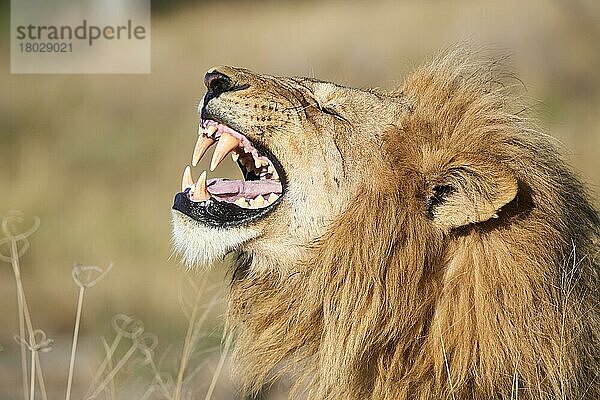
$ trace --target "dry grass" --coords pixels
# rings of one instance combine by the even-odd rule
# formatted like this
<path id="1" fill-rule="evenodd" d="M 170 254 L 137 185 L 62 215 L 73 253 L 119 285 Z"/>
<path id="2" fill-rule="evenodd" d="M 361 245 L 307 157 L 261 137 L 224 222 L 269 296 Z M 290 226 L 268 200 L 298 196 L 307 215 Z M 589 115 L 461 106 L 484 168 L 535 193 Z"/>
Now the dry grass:
<path id="1" fill-rule="evenodd" d="M 201 332 L 211 309 L 219 301 L 220 293 L 213 296 L 213 301 L 204 307 L 201 302 L 207 289 L 205 280 L 200 287 L 191 277 L 188 282 L 195 298 L 188 313 L 188 326 L 175 383 L 168 372 L 163 372 L 155 360 L 155 350 L 158 344 L 158 336 L 145 331 L 143 321 L 124 314 L 118 314 L 113 317 L 111 323 L 114 335 L 110 346 L 103 337 L 105 356 L 94 374 L 87 392 L 83 398 L 89 400 L 105 397 L 112 399 L 127 398 L 116 394 L 115 383 L 117 376 L 128 366 L 149 367 L 149 382 L 140 386 L 146 390 L 135 394 L 136 398 L 156 398 L 171 400 L 178 400 L 196 398 L 197 394 L 195 387 L 190 384 L 191 379 L 204 364 L 197 365 L 190 375 L 191 360 L 202 338 Z M 20 212 L 12 211 L 2 218 L 1 226 L 4 237 L 0 238 L 0 246 L 9 248 L 9 254 L 0 253 L 0 260 L 12 264 L 14 274 L 18 308 L 19 332 L 14 338 L 20 348 L 21 378 L 22 395 L 24 400 L 35 400 L 37 393 L 45 400 L 48 398 L 40 355 L 52 350 L 53 340 L 46 337 L 46 333 L 34 325 L 27 301 L 21 274 L 20 260 L 30 248 L 29 239 L 40 226 L 40 221 L 37 217 L 31 226 L 25 229 L 21 227 L 25 220 Z M 75 265 L 72 270 L 73 282 L 79 287 L 66 388 L 65 400 L 71 400 L 77 348 L 80 332 L 80 324 L 83 313 L 83 303 L 86 291 L 101 282 L 113 268 L 111 263 L 104 269 L 94 266 Z M 224 348 L 204 399 L 210 400 L 221 373 L 230 342 L 228 341 Z M 123 354 L 116 354 L 123 340 L 127 342 Z M 185 312 L 187 306 L 183 295 L 181 301 Z M 126 396 L 133 396 L 130 391 Z"/>
<path id="2" fill-rule="evenodd" d="M 202 73 L 214 64 L 234 64 L 269 73 L 310 75 L 354 85 L 391 86 L 401 81 L 403 75 L 437 50 L 466 39 L 506 49 L 514 55 L 511 62 L 528 88 L 527 92 L 546 130 L 565 144 L 570 160 L 596 192 L 600 192 L 600 162 L 596 154 L 600 146 L 600 90 L 598 4 L 591 1 L 535 1 L 478 2 L 467 0 L 449 3 L 412 1 L 344 2 L 207 2 L 152 17 L 152 74 L 143 76 L 9 75 L 8 60 L 0 64 L 0 171 L 0 214 L 15 208 L 44 219 L 31 250 L 24 255 L 22 275 L 36 322 L 55 342 L 54 350 L 42 356 L 51 367 L 44 376 L 49 398 L 61 398 L 65 393 L 74 310 L 79 288 L 67 282 L 71 264 L 78 260 L 92 260 L 103 266 L 114 260 L 115 269 L 85 300 L 72 389 L 74 394 L 84 393 L 102 359 L 99 336 L 112 335 L 108 322 L 114 314 L 126 313 L 144 321 L 146 329 L 159 335 L 158 355 L 175 345 L 164 359 L 165 370 L 176 371 L 180 366 L 170 364 L 184 344 L 187 321 L 178 311 L 183 274 L 176 260 L 169 260 L 169 210 L 183 168 L 191 155 L 197 120 L 195 104 L 202 94 Z M 0 270 L 0 312 L 6 322 L 0 326 L 0 398 L 13 398 L 21 392 L 20 347 L 11 339 L 20 323 L 11 267 Z M 219 346 L 221 304 L 216 304 L 205 318 L 198 353 Z M 214 351 L 202 357 L 207 367 L 193 374 L 200 389 L 207 389 L 220 357 Z M 210 286 L 223 284 L 224 271 L 220 269 L 196 279 Z M 225 367 L 221 388 L 217 387 L 214 398 L 232 397 Z M 7 37 L 0 37 L 0 48 L 5 56 L 9 53 Z M 199 300 L 203 306 L 211 302 L 212 292 Z M 117 383 L 137 385 L 136 381 L 125 377 Z M 123 356 L 125 340 L 114 353 Z"/>

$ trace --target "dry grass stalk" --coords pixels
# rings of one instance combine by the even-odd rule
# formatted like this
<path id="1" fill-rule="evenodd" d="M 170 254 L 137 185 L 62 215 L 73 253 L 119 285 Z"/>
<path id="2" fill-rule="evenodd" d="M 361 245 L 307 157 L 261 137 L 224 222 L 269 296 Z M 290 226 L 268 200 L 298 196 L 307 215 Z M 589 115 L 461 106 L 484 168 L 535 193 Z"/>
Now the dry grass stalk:
<path id="1" fill-rule="evenodd" d="M 144 326 L 143 321 L 124 314 L 118 314 L 112 317 L 111 324 L 113 329 L 116 333 L 114 338 L 106 353 L 105 357 L 98 369 L 92 381 L 90 388 L 88 389 L 88 393 L 92 392 L 93 388 L 105 372 L 107 367 L 111 370 L 113 369 L 112 360 L 114 354 L 122 339 L 125 338 L 133 340 L 140 336 L 144 331 Z"/>
<path id="2" fill-rule="evenodd" d="M 95 379 L 100 378 L 108 366 L 112 365 L 112 358 L 119 343 L 123 337 L 129 338 L 132 342 L 130 347 L 125 353 L 107 373 L 104 378 L 89 395 L 84 398 L 89 399 L 94 399 L 111 385 L 115 377 L 132 358 L 137 351 L 142 355 L 141 364 L 148 364 L 152 363 L 153 357 L 153 352 L 159 342 L 155 334 L 149 333 L 143 333 L 143 325 L 141 321 L 135 319 L 125 315 L 119 314 L 113 318 L 113 327 L 116 331 L 116 335 L 111 346 L 107 348 L 107 354 L 98 371 L 95 376 Z"/>
<path id="3" fill-rule="evenodd" d="M 28 379 L 26 350 L 28 346 L 24 343 L 29 343 L 30 348 L 36 348 L 35 337 L 35 333 L 26 299 L 21 276 L 19 259 L 26 253 L 30 246 L 28 238 L 37 231 L 40 225 L 40 219 L 35 217 L 31 227 L 21 233 L 17 233 L 16 225 L 20 224 L 24 222 L 24 218 L 22 213 L 18 211 L 10 211 L 7 215 L 2 218 L 1 226 L 5 237 L 0 240 L 0 246 L 7 244 L 10 249 L 10 255 L 0 254 L 0 260 L 10 263 L 12 266 L 17 292 L 17 299 L 19 326 L 19 337 L 21 361 L 23 396 L 25 400 L 33 400 L 35 388 L 35 379 Z M 43 400 L 47 400 L 47 396 L 45 384 L 37 351 L 32 351 L 32 355 L 31 376 L 37 379 Z M 25 337 L 29 337 L 27 341 L 23 340 Z"/>
<path id="4" fill-rule="evenodd" d="M 204 291 L 205 284 L 203 284 L 202 288 L 196 288 L 196 294 L 191 314 L 189 318 L 188 325 L 180 362 L 174 396 L 173 397 L 174 400 L 181 400 L 181 395 L 184 375 L 193 347 L 193 334 L 196 329 L 196 317 L 199 307 L 199 303 Z M 195 286 L 195 284 L 189 279 L 190 285 Z"/>
<path id="5" fill-rule="evenodd" d="M 79 335 L 79 330 L 82 312 L 83 302 L 86 289 L 94 286 L 104 278 L 113 267 L 113 263 L 110 263 L 106 269 L 104 270 L 96 266 L 87 266 L 75 265 L 72 270 L 72 276 L 74 281 L 80 289 L 79 290 L 75 326 L 73 336 L 71 353 L 68 376 L 67 386 L 65 399 L 69 400 L 71 395 L 75 358 Z"/>
<path id="6" fill-rule="evenodd" d="M 141 351 L 145 358 L 147 360 L 152 357 L 151 350 L 156 344 L 156 336 L 149 334 L 145 334 L 134 340 L 133 341 L 131 346 L 123 356 L 107 374 L 105 378 L 98 386 L 91 395 L 86 398 L 89 399 L 94 399 L 103 391 L 104 391 L 113 380 L 121 369 L 126 365 L 137 351 Z M 149 346 L 145 343 L 146 339 L 151 339 L 154 344 Z"/>
<path id="7" fill-rule="evenodd" d="M 23 347 L 25 347 L 31 352 L 30 370 L 29 399 L 35 400 L 35 391 L 36 369 L 36 361 L 39 352 L 46 352 L 51 350 L 53 345 L 53 340 L 46 338 L 45 332 L 39 329 L 35 329 L 29 342 L 24 338 L 19 336 L 15 336 L 15 341 Z"/>
<path id="8" fill-rule="evenodd" d="M 200 339 L 202 328 L 210 312 L 213 308 L 220 300 L 219 293 L 213 296 L 201 315 L 198 316 L 201 300 L 204 294 L 208 291 L 212 290 L 213 286 L 206 288 L 206 281 L 202 281 L 202 285 L 198 285 L 186 274 L 186 280 L 190 287 L 190 290 L 195 294 L 193 302 L 191 304 L 191 310 L 188 310 L 188 305 L 183 295 L 184 289 L 180 293 L 180 302 L 182 309 L 188 320 L 188 325 L 185 338 L 178 371 L 177 380 L 175 386 L 175 391 L 172 397 L 173 400 L 181 400 L 183 389 L 193 376 L 202 368 L 204 363 L 197 365 L 191 373 L 186 377 L 186 372 L 188 369 L 190 359 L 194 349 Z M 216 375 L 220 374 L 221 368 L 217 368 Z M 214 382 L 217 377 L 213 377 Z"/>
<path id="9" fill-rule="evenodd" d="M 205 400 L 211 400 L 217 382 L 222 370 L 223 366 L 231 345 L 232 341 L 232 337 L 228 336 L 225 342 L 225 345 L 220 358 L 219 362 L 215 371 L 209 388 L 206 395 Z"/>
<path id="10" fill-rule="evenodd" d="M 112 400 L 116 400 L 116 391 L 115 386 L 113 381 L 111 381 L 108 388 L 108 398 Z M 107 342 L 105 338 L 103 336 L 102 340 L 102 344 L 105 351 L 105 354 L 108 355 L 110 351 L 110 347 Z M 107 363 L 108 368 L 112 370 L 113 367 L 112 358 L 108 358 L 108 365 Z"/>

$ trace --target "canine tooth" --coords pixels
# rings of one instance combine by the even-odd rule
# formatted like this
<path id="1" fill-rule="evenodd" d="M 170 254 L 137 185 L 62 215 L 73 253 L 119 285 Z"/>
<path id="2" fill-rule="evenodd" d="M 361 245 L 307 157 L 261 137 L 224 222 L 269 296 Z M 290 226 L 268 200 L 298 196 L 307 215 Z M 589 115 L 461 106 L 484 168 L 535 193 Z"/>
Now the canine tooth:
<path id="1" fill-rule="evenodd" d="M 192 160 L 192 166 L 196 166 L 199 161 L 203 156 L 208 148 L 215 143 L 214 139 L 201 135 L 198 139 L 194 149 Z"/>
<path id="2" fill-rule="evenodd" d="M 238 198 L 234 203 L 239 206 L 242 207 L 247 208 L 249 205 L 245 198 Z"/>
<path id="3" fill-rule="evenodd" d="M 279 180 L 280 179 L 278 174 L 277 171 L 274 170 L 272 173 L 272 175 L 271 179 L 275 180 Z"/>
<path id="4" fill-rule="evenodd" d="M 267 201 L 270 203 L 272 203 L 276 201 L 279 197 L 279 196 L 274 193 L 271 193 L 269 196 Z"/>
<path id="5" fill-rule="evenodd" d="M 275 168 L 271 165 L 269 165 L 267 169 L 267 173 L 275 174 L 276 172 Z"/>
<path id="6" fill-rule="evenodd" d="M 200 176 L 198 180 L 194 191 L 191 198 L 194 201 L 204 201 L 210 199 L 210 195 L 206 187 L 206 171 L 204 171 Z"/>
<path id="7" fill-rule="evenodd" d="M 218 131 L 218 130 L 217 126 L 213 125 L 211 125 L 206 128 L 206 133 L 208 137 L 210 137 L 214 135 L 214 133 Z"/>
<path id="8" fill-rule="evenodd" d="M 231 155 L 232 160 L 235 162 L 237 162 L 239 158 L 239 154 L 235 153 L 237 152 L 232 152 Z"/>
<path id="9" fill-rule="evenodd" d="M 211 163 L 210 170 L 213 171 L 229 152 L 239 146 L 239 140 L 227 133 L 223 133 L 219 139 L 215 149 Z"/>
<path id="10" fill-rule="evenodd" d="M 182 181 L 182 192 L 186 190 L 188 188 L 192 187 L 194 184 L 190 166 L 187 166 L 184 171 Z"/>

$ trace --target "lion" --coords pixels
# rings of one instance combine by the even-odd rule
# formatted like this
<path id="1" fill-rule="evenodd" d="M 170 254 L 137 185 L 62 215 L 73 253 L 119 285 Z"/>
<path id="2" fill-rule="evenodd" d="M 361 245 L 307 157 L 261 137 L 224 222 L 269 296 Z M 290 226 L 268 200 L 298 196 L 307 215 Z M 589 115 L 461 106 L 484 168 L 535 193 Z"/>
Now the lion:
<path id="1" fill-rule="evenodd" d="M 188 165 L 173 206 L 173 243 L 188 266 L 206 266 L 225 257 L 231 265 L 225 333 L 234 340 L 231 358 L 241 391 L 249 396 L 257 396 L 276 381 L 289 381 L 289 398 L 334 399 L 600 399 L 600 219 L 584 187 L 558 155 L 557 146 L 525 114 L 513 75 L 496 58 L 453 48 L 411 73 L 400 87 L 392 90 L 351 88 L 313 78 L 260 75 L 245 69 L 224 66 L 211 69 L 204 77 L 207 90 L 199 107 L 201 122 L 192 161 L 194 167 L 214 144 L 211 172 L 229 153 L 239 166 L 244 179 L 208 178 L 205 171 L 195 181 Z"/>

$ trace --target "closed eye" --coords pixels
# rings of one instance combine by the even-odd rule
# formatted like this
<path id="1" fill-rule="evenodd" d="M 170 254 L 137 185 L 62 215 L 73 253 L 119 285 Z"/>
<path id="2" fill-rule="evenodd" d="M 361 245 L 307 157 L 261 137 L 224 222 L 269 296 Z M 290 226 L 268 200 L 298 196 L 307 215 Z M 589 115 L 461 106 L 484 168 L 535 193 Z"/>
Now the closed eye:
<path id="1" fill-rule="evenodd" d="M 326 114 L 331 115 L 342 120 L 346 121 L 333 107 L 329 106 L 323 106 L 321 102 L 312 90 L 315 89 L 308 86 L 302 81 L 295 81 L 299 84 L 305 89 L 307 90 L 308 94 L 317 104 L 319 110 Z M 320 81 L 314 80 L 316 83 Z"/>
<path id="2" fill-rule="evenodd" d="M 320 108 L 323 113 L 330 115 L 339 120 L 348 123 L 349 121 L 340 114 L 337 110 L 332 107 L 328 106 L 324 106 Z"/>
<path id="3" fill-rule="evenodd" d="M 321 107 L 321 111 L 325 112 L 324 113 L 338 117 L 340 117 L 340 116 L 336 110 L 330 107 Z"/>

